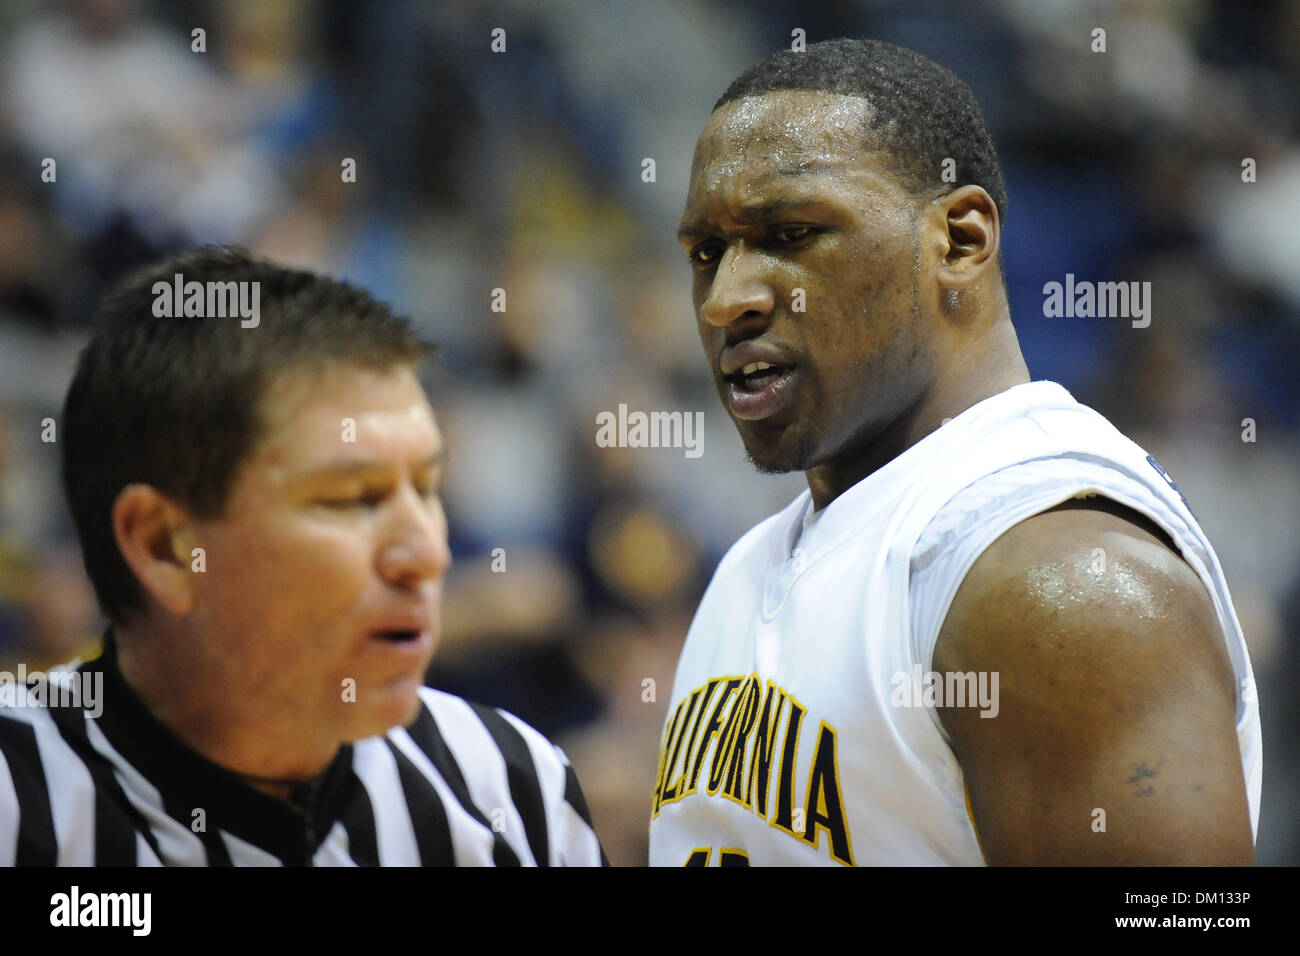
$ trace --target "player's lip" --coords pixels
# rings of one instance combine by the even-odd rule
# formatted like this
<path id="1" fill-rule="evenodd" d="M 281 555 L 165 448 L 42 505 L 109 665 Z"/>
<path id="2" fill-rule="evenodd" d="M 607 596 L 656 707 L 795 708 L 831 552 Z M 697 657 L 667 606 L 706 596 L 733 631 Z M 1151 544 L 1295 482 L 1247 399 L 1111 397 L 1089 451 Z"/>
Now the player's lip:
<path id="1" fill-rule="evenodd" d="M 775 368 L 782 369 L 792 368 L 797 364 L 782 349 L 769 343 L 752 340 L 748 340 L 723 349 L 719 357 L 718 368 L 724 377 L 729 378 L 742 373 L 747 367 L 760 363 L 765 363 Z"/>
<path id="2" fill-rule="evenodd" d="M 797 372 L 797 365 L 783 349 L 771 344 L 752 339 L 724 349 L 719 358 L 718 366 L 725 384 L 723 395 L 728 409 L 736 419 L 756 421 L 771 417 L 786 407 L 792 398 Z"/>
<path id="3" fill-rule="evenodd" d="M 734 418 L 750 421 L 757 421 L 769 418 L 784 410 L 791 402 L 798 376 L 797 368 L 791 367 L 783 370 L 772 369 L 763 371 L 753 380 L 738 380 L 729 377 L 726 382 L 725 397 L 729 409 Z"/>

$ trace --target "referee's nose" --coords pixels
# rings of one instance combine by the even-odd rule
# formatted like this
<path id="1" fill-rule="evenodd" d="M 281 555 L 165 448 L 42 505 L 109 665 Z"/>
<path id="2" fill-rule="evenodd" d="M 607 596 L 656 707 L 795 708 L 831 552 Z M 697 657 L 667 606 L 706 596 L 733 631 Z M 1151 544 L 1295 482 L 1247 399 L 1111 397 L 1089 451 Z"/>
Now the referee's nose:
<path id="1" fill-rule="evenodd" d="M 428 581 L 440 581 L 450 567 L 452 557 L 448 542 L 447 520 L 440 498 L 421 495 L 413 486 L 405 485 L 395 498 L 389 521 L 385 523 L 378 558 L 379 572 L 384 579 L 395 586 L 411 590 Z"/>

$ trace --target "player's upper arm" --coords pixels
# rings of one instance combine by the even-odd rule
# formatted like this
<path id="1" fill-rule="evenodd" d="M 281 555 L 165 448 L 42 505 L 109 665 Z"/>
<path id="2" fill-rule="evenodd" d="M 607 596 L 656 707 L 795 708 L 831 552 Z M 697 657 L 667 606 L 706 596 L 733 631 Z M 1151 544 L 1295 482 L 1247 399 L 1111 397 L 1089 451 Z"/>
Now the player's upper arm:
<path id="1" fill-rule="evenodd" d="M 1235 729 L 1236 685 L 1214 609 L 1198 576 L 1132 513 L 1106 503 L 1088 507 L 1076 503 L 1032 517 L 1011 529 L 982 554 L 963 581 L 937 640 L 933 668 L 940 673 L 982 671 L 998 673 L 997 717 L 984 718 L 976 708 L 951 708 L 939 711 L 964 774 L 973 815 L 987 861 L 992 864 L 1248 864 L 1255 861 L 1249 813 Z"/>

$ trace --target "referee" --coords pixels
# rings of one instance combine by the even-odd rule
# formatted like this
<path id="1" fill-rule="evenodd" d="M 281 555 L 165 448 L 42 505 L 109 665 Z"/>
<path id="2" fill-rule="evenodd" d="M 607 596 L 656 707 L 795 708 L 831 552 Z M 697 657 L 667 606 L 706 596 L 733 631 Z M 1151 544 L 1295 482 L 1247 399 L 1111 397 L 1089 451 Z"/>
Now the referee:
<path id="1" fill-rule="evenodd" d="M 574 773 L 561 751 L 516 717 L 421 686 L 438 635 L 441 585 L 451 559 L 439 489 L 444 456 L 439 430 L 416 373 L 428 350 L 406 320 L 352 285 L 258 260 L 235 248 L 208 248 L 174 258 L 129 278 L 105 300 L 68 392 L 61 424 L 62 474 L 89 576 L 109 623 L 100 658 L 59 674 L 0 674 L 0 865 L 384 865 L 600 865 L 606 862 Z"/>

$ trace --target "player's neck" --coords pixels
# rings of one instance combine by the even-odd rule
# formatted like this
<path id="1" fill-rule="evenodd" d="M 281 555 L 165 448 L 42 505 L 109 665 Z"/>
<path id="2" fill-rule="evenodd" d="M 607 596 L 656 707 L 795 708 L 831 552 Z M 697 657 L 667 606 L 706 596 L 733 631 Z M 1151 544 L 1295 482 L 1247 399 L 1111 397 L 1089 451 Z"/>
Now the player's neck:
<path id="1" fill-rule="evenodd" d="M 975 375 L 940 377 L 926 393 L 869 442 L 859 447 L 852 453 L 805 472 L 815 510 L 820 511 L 841 494 L 872 474 L 965 410 L 985 399 L 1032 380 L 1017 346 L 1014 351 L 997 360 L 986 362 Z"/>

